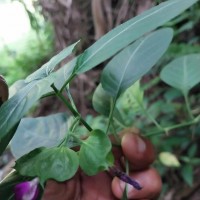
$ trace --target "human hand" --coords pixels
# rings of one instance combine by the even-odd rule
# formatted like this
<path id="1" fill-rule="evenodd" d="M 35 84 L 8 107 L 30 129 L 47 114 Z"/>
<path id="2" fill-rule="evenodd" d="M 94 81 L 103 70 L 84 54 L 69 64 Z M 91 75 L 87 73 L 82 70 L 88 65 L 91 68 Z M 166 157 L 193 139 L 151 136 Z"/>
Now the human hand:
<path id="1" fill-rule="evenodd" d="M 116 161 L 116 165 L 123 168 L 124 159 L 121 159 L 125 157 L 128 159 L 130 166 L 130 176 L 134 179 L 142 186 L 142 190 L 137 190 L 130 185 L 128 185 L 128 198 L 135 200 L 145 200 L 152 199 L 156 198 L 159 194 L 162 186 L 161 179 L 159 175 L 156 170 L 150 167 L 150 164 L 154 161 L 155 155 L 153 147 L 151 143 L 147 139 L 139 137 L 137 134 L 127 133 L 122 137 L 121 148 L 113 147 L 113 151 Z M 113 178 L 108 172 L 102 172 L 94 176 L 88 176 L 84 174 L 80 169 L 77 174 L 71 179 L 65 182 L 60 183 L 55 181 L 51 180 L 47 182 L 42 200 L 92 200 L 96 199 L 105 200 L 116 200 L 121 198 L 126 184 L 117 177 Z"/>

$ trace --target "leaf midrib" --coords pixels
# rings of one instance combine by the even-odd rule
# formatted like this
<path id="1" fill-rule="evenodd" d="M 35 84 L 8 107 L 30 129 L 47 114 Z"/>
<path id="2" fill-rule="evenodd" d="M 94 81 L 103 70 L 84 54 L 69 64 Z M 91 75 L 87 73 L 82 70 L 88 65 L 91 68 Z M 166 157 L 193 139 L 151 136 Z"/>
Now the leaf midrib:
<path id="1" fill-rule="evenodd" d="M 177 3 L 177 0 L 176 2 L 172 2 L 172 3 L 162 7 L 162 8 L 159 9 L 154 11 L 154 12 L 138 20 L 124 29 L 113 37 L 108 40 L 106 41 L 108 42 L 106 42 L 90 56 L 81 64 L 80 68 L 83 68 L 81 67 L 85 65 L 84 64 L 88 62 L 88 60 L 89 60 L 103 48 L 109 43 L 117 37 L 129 29 L 136 24 L 149 17 L 163 10 L 163 9 L 167 9 L 166 8 L 171 6 L 172 5 Z"/>

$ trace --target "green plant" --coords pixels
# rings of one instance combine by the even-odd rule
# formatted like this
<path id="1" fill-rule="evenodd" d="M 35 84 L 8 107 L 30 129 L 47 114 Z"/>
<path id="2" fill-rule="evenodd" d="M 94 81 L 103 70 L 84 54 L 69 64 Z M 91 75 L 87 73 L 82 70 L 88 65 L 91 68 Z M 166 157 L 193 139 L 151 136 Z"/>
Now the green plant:
<path id="1" fill-rule="evenodd" d="M 152 31 L 182 12 L 198 0 L 169 0 L 126 22 L 108 33 L 91 46 L 60 69 L 56 71 L 54 69 L 58 63 L 75 51 L 79 42 L 73 44 L 55 56 L 48 62 L 24 80 L 18 81 L 11 86 L 10 90 L 13 91 L 10 96 L 9 100 L 4 102 L 0 109 L 0 151 L 2 154 L 12 138 L 11 148 L 17 159 L 15 167 L 16 171 L 13 178 L 10 182 L 3 181 L 0 186 L 0 191 L 5 194 L 7 199 L 11 198 L 12 193 L 7 194 L 15 184 L 24 179 L 30 180 L 30 177 L 38 177 L 42 187 L 49 178 L 53 178 L 58 181 L 64 181 L 74 176 L 79 166 L 88 175 L 94 175 L 103 170 L 108 170 L 114 166 L 114 159 L 111 151 L 112 145 L 109 139 L 108 135 L 113 134 L 118 138 L 117 132 L 125 127 L 133 126 L 132 118 L 138 116 L 145 117 L 145 120 L 135 120 L 134 124 L 143 130 L 145 136 L 150 137 L 157 136 L 164 133 L 168 134 L 175 129 L 183 127 L 188 127 L 199 124 L 200 118 L 199 112 L 194 115 L 191 109 L 189 99 L 189 92 L 194 86 L 200 82 L 198 71 L 199 54 L 191 55 L 175 60 L 163 69 L 160 76 L 163 81 L 177 89 L 183 94 L 186 104 L 186 110 L 189 117 L 180 122 L 176 121 L 175 123 L 169 119 L 159 122 L 156 118 L 161 112 L 155 112 L 155 106 L 148 109 L 148 103 L 144 98 L 145 94 L 139 83 L 139 81 L 159 60 L 168 48 L 173 36 L 173 30 L 170 28 L 164 28 Z M 102 73 L 101 80 L 101 84 L 97 87 L 93 97 L 93 103 L 95 110 L 104 116 L 105 130 L 100 130 L 101 126 L 94 127 L 85 120 L 77 110 L 69 89 L 69 85 L 76 76 L 91 69 L 112 56 L 114 56 L 105 67 Z M 72 115 L 71 117 L 64 113 L 38 118 L 23 118 L 26 112 L 40 99 L 50 95 L 56 95 L 68 108 Z M 164 110 L 165 116 L 170 116 L 170 112 L 175 110 L 175 107 L 171 106 L 171 110 Z M 72 148 L 80 145 L 80 152 L 75 152 Z M 81 130 L 87 136 L 87 140 L 82 138 Z M 164 105 L 165 102 L 158 102 L 151 105 Z M 31 130 L 31 134 L 27 143 L 27 135 Z M 133 182 L 134 187 L 141 189 L 134 181 Z M 149 88 L 158 81 L 154 82 L 146 86 Z M 65 98 L 64 94 L 68 94 L 69 100 Z M 171 94 L 166 94 L 167 98 L 171 98 Z M 22 150 L 20 141 L 24 143 Z M 54 141 L 55 133 L 58 140 Z M 180 65 L 179 69 L 175 65 Z M 40 159 L 45 157 L 49 159 Z M 67 174 L 63 175 L 67 170 Z"/>

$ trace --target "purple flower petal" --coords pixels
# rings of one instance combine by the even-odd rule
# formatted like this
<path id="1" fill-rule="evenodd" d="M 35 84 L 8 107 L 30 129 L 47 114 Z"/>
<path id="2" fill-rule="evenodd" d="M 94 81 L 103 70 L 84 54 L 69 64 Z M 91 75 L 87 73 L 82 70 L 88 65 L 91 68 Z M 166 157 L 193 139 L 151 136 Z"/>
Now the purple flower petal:
<path id="1" fill-rule="evenodd" d="M 143 189 L 142 188 L 139 183 L 130 177 L 125 173 L 121 171 L 115 167 L 110 168 L 111 171 L 114 176 L 116 176 L 121 180 L 133 186 L 135 189 L 139 190 Z"/>
<path id="2" fill-rule="evenodd" d="M 33 179 L 32 181 L 28 181 L 17 184 L 14 189 L 15 196 L 15 200 L 36 200 L 39 192 L 38 185 L 39 181 L 38 178 Z"/>

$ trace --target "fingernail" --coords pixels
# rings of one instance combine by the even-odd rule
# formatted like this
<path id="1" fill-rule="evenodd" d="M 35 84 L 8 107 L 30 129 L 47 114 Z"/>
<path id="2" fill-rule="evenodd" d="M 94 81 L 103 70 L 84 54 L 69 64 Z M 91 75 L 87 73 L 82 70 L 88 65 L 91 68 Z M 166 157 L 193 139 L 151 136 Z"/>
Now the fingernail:
<path id="1" fill-rule="evenodd" d="M 120 181 L 120 186 L 123 192 L 125 188 L 126 185 L 127 193 L 128 194 L 130 194 L 133 190 L 133 186 L 129 184 L 124 183 L 126 182 Z"/>
<path id="2" fill-rule="evenodd" d="M 143 153 L 146 149 L 146 143 L 143 141 L 145 140 L 143 140 L 139 137 L 137 137 L 137 145 L 138 151 L 139 153 Z"/>

